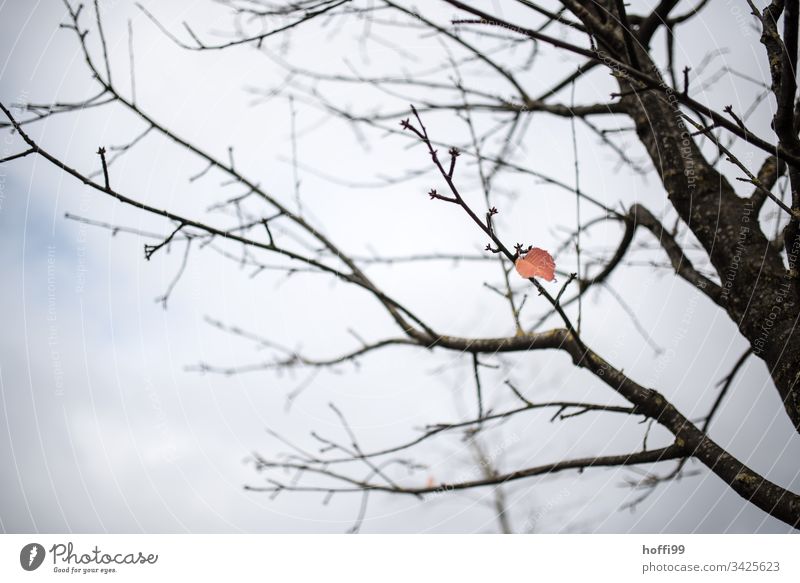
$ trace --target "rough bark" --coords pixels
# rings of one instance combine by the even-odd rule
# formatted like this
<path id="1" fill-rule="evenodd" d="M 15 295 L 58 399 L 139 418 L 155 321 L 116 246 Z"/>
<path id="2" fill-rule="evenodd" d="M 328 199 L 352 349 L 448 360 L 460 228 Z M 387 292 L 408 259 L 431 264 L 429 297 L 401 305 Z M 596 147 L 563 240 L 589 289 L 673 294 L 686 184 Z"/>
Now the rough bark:
<path id="1" fill-rule="evenodd" d="M 637 49 L 639 64 L 647 74 L 663 83 L 663 91 L 635 89 L 624 71 L 617 73 L 623 103 L 636 128 L 637 135 L 653 163 L 672 205 L 706 251 L 723 287 L 722 306 L 752 347 L 754 353 L 766 363 L 787 413 L 796 430 L 800 433 L 800 333 L 798 329 L 800 307 L 790 272 L 786 268 L 780 253 L 759 228 L 757 207 L 752 199 L 738 196 L 728 180 L 705 159 L 684 120 L 677 100 L 648 54 L 640 45 Z M 620 33 L 612 50 L 617 58 L 624 58 L 624 43 Z"/>

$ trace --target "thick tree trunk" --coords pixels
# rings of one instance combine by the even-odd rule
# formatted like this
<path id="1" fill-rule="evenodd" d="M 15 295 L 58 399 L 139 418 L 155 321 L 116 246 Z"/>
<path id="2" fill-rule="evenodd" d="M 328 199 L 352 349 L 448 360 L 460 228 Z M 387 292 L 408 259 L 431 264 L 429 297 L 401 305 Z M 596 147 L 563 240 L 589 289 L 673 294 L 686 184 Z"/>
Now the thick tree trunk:
<path id="1" fill-rule="evenodd" d="M 758 211 L 751 199 L 739 197 L 725 177 L 711 166 L 697 147 L 671 93 L 652 90 L 632 92 L 632 87 L 620 76 L 624 104 L 635 125 L 638 136 L 654 164 L 674 208 L 705 249 L 719 277 L 723 289 L 721 305 L 753 348 L 754 353 L 765 362 L 795 429 L 800 432 L 800 312 L 800 305 L 789 273 L 778 250 L 767 240 L 758 223 Z M 646 52 L 639 51 L 640 63 L 652 77 L 662 79 Z"/>

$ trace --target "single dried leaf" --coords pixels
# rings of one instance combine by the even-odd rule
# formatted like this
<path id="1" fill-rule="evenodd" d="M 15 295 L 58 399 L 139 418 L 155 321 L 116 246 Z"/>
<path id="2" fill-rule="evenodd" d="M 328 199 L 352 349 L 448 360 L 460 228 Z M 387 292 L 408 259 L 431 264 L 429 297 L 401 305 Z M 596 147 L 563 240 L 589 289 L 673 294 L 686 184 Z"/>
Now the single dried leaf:
<path id="1" fill-rule="evenodd" d="M 515 265 L 517 271 L 523 278 L 539 277 L 548 281 L 553 281 L 555 278 L 555 263 L 551 255 L 544 249 L 533 247 L 525 255 L 521 256 L 516 260 Z"/>

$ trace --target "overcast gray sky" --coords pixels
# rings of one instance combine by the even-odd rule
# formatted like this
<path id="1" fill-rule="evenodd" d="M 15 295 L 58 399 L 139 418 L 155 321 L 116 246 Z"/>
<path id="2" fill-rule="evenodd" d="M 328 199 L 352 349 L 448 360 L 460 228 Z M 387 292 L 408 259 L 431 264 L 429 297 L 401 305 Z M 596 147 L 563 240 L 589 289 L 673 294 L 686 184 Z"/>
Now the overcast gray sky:
<path id="1" fill-rule="evenodd" d="M 320 373 L 286 412 L 286 394 L 307 380 L 308 374 L 201 375 L 184 369 L 201 361 L 224 365 L 263 361 L 269 355 L 204 323 L 207 316 L 256 331 L 273 340 L 325 357 L 356 345 L 349 328 L 372 340 L 394 332 L 382 311 L 365 294 L 319 275 L 262 274 L 257 277 L 211 250 L 194 251 L 164 310 L 155 300 L 170 284 L 183 258 L 179 245 L 145 262 L 140 236 L 117 234 L 64 219 L 66 213 L 154 232 L 169 233 L 170 225 L 105 199 L 34 156 L 0 166 L 0 322 L 0 529 L 7 532 L 342 532 L 351 527 L 360 499 L 339 494 L 324 506 L 320 495 L 283 493 L 275 499 L 242 488 L 263 483 L 246 460 L 254 450 L 270 455 L 286 449 L 265 433 L 268 426 L 312 448 L 311 429 L 342 438 L 342 429 L 326 405 L 333 401 L 345 412 L 364 443 L 376 448 L 410 439 L 422 424 L 461 419 L 474 401 L 468 359 L 399 348 L 365 358 L 360 367 Z M 281 69 L 253 48 L 201 54 L 182 51 L 164 37 L 130 1 L 102 2 L 116 83 L 129 91 L 127 22 L 134 30 L 137 103 L 162 123 L 221 158 L 232 145 L 237 168 L 289 204 L 294 204 L 288 103 L 279 97 L 258 104 L 257 91 L 281 85 Z M 601 354 L 643 383 L 662 390 L 688 417 L 702 416 L 716 394 L 714 386 L 747 347 L 728 318 L 673 275 L 641 268 L 618 273 L 612 281 L 665 352 L 656 356 L 608 293 L 588 296 L 585 332 Z M 697 475 L 662 486 L 633 511 L 619 509 L 639 494 L 623 484 L 638 475 L 627 469 L 596 470 L 528 480 L 509 486 L 512 522 L 520 530 L 535 517 L 535 530 L 547 532 L 787 532 L 789 527 L 745 503 L 698 463 Z M 424 195 L 434 175 L 386 188 L 350 188 L 305 172 L 300 189 L 307 216 L 351 253 L 477 252 L 485 242 L 447 205 L 431 206 Z M 72 33 L 58 28 L 66 12 L 61 1 L 0 2 L 0 98 L 5 103 L 82 99 L 94 89 Z M 763 363 L 752 359 L 742 372 L 712 429 L 712 437 L 769 479 L 797 491 L 800 440 L 786 418 Z M 507 307 L 480 284 L 497 278 L 497 270 L 462 263 L 372 269 L 376 281 L 445 331 L 472 335 L 508 333 Z M 641 447 L 643 427 L 634 421 L 595 416 L 551 424 L 547 411 L 518 419 L 486 437 L 503 470 L 569 457 L 627 451 Z M 213 203 L 238 194 L 213 173 L 190 185 L 186 178 L 204 169 L 203 162 L 153 133 L 111 168 L 113 184 L 142 200 L 186 213 L 201 213 Z M 297 103 L 300 160 L 325 173 L 365 182 L 422 166 L 425 156 L 402 139 L 374 134 L 368 146 L 345 124 L 330 121 L 302 100 Z M 363 532 L 495 532 L 490 489 L 426 500 L 373 495 Z M 706 76 L 728 63 L 758 79 L 766 74 L 758 37 L 745 23 L 746 2 L 715 2 L 683 32 L 680 61 L 696 66 L 709 51 L 723 48 Z M 30 128 L 42 145 L 88 173 L 98 169 L 97 146 L 123 143 L 145 128 L 134 116 L 113 107 L 53 117 Z M 498 223 L 509 238 L 552 248 L 575 201 L 557 190 L 518 177 Z M 316 70 L 347 71 L 345 60 L 367 71 L 389 70 L 401 62 L 396 50 L 372 45 L 365 53 L 354 40 L 363 25 L 335 31 L 312 24 L 293 33 L 290 56 Z M 616 161 L 591 135 L 578 132 L 583 183 L 608 204 L 639 200 L 658 213 L 668 204 L 658 181 L 615 170 Z M 566 355 L 547 352 L 512 360 L 511 379 L 538 399 L 568 397 L 618 403 L 617 396 L 571 367 Z M 570 182 L 573 162 L 567 124 L 541 117 L 528 145 L 525 162 Z M 173 31 L 185 20 L 204 35 L 231 28 L 228 12 L 212 2 L 143 2 Z M 419 452 L 431 469 L 407 480 L 472 476 L 476 470 L 459 439 L 443 439 Z M 729 102 L 744 111 L 756 89 L 720 83 L 703 96 L 720 108 Z M 433 40 L 397 40 L 420 68 L 440 62 L 444 55 Z M 352 87 L 331 89 L 330 99 L 364 109 L 379 105 L 375 92 Z M 535 72 L 550 79 L 578 63 L 549 53 Z M 499 376 L 487 381 L 487 399 L 499 405 L 513 403 Z M 465 130 L 460 122 L 439 117 L 432 125 L 443 139 Z M 601 247 L 618 240 L 617 224 L 595 230 L 591 243 Z M 607 96 L 611 86 L 606 74 L 597 74 L 580 90 Z M 0 157 L 20 149 L 20 140 L 2 134 Z M 755 127 L 768 128 L 769 108 L 762 105 L 751 120 Z M 381 96 L 387 110 L 407 107 L 403 98 Z M 651 446 L 667 444 L 667 434 L 654 428 Z M 450 13 L 431 11 L 445 23 Z"/>

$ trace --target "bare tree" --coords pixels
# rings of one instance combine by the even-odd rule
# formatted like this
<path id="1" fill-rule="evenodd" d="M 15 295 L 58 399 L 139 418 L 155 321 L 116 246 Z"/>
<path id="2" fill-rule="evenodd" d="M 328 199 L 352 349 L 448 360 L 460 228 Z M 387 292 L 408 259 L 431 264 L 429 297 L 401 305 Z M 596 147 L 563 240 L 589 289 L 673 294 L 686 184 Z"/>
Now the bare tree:
<path id="1" fill-rule="evenodd" d="M 430 175 L 430 204 L 445 205 L 471 226 L 485 253 L 433 252 L 406 256 L 360 256 L 340 247 L 304 210 L 299 194 L 300 173 L 317 171 L 297 158 L 297 132 L 293 132 L 291 153 L 295 192 L 274 194 L 236 168 L 232 149 L 227 159 L 217 158 L 152 117 L 135 99 L 133 69 L 129 88 L 112 71 L 98 0 L 88 7 L 66 1 L 67 19 L 63 26 L 74 33 L 97 91 L 81 102 L 25 103 L 24 114 L 15 114 L 10 104 L 0 104 L 9 128 L 25 145 L 1 162 L 37 155 L 96 191 L 172 224 L 145 249 L 146 260 L 172 244 L 185 247 L 184 267 L 193 248 L 209 247 L 256 272 L 322 273 L 362 289 L 394 322 L 394 332 L 376 341 L 362 340 L 351 350 L 317 359 L 252 331 L 210 319 L 211 325 L 276 353 L 270 361 L 230 368 L 201 362 L 195 369 L 207 373 L 333 368 L 397 346 L 458 355 L 467 360 L 474 378 L 475 412 L 463 420 L 432 425 L 408 442 L 374 450 L 360 441 L 340 408 L 330 407 L 348 436 L 343 442 L 314 433 L 318 453 L 275 434 L 290 450 L 278 459 L 254 456 L 255 469 L 266 473 L 267 485 L 249 487 L 276 495 L 282 492 L 354 493 L 362 496 L 357 531 L 374 492 L 416 497 L 509 484 L 532 477 L 588 468 L 674 464 L 661 473 L 648 473 L 634 484 L 648 494 L 660 484 L 684 476 L 688 460 L 697 460 L 750 504 L 796 528 L 800 523 L 800 497 L 747 466 L 709 437 L 709 427 L 744 361 L 755 356 L 765 362 L 790 422 L 800 432 L 800 272 L 798 267 L 800 204 L 800 103 L 797 99 L 798 1 L 774 1 L 760 8 L 748 1 L 753 26 L 759 26 L 769 80 L 744 79 L 759 91 L 747 112 L 704 100 L 704 88 L 722 79 L 747 77 L 728 66 L 703 79 L 710 57 L 678 72 L 677 34 L 704 11 L 709 1 L 662 0 L 653 7 L 630 7 L 620 0 L 505 3 L 512 17 L 457 0 L 442 0 L 420 11 L 399 0 L 302 0 L 284 3 L 261 0 L 226 0 L 236 23 L 232 37 L 211 41 L 186 22 L 184 31 L 173 31 L 142 7 L 149 19 L 185 51 L 259 50 L 286 70 L 279 87 L 255 90 L 256 98 L 283 95 L 291 100 L 293 122 L 298 102 L 349 124 L 355 132 L 405 136 L 419 157 L 420 167 L 370 182 L 371 176 L 329 178 L 354 187 L 396 184 Z M 648 252 L 651 275 L 669 269 L 734 322 L 749 346 L 724 380 L 711 409 L 702 419 L 691 421 L 672 404 L 670 387 L 646 387 L 600 354 L 587 339 L 582 303 L 590 290 L 601 289 L 608 300 L 621 302 L 648 344 L 652 336 L 610 284 L 616 272 L 634 266 L 638 252 Z M 462 261 L 497 265 L 501 283 L 485 285 L 508 304 L 509 334 L 501 337 L 455 336 L 443 330 L 374 282 L 368 271 L 375 264 Z M 539 409 L 552 409 L 556 420 L 592 414 L 617 415 L 644 421 L 644 448 L 618 454 L 551 461 L 500 472 L 479 436 L 509 419 Z M 234 226 L 220 226 L 213 217 L 192 217 L 144 203 L 136 192 L 122 192 L 113 185 L 113 163 L 151 133 L 159 133 L 206 164 L 192 182 L 213 171 L 244 192 L 220 201 L 213 210 L 226 212 Z M 640 203 L 624 205 L 602 200 L 580 184 L 580 165 L 575 155 L 575 182 L 562 181 L 518 158 L 534 116 L 560 117 L 575 141 L 577 124 L 594 134 L 612 159 L 608 167 L 656 177 L 672 208 L 660 217 Z M 574 254 L 575 270 L 558 272 L 563 283 L 549 288 L 536 278 L 520 279 L 513 268 L 530 243 L 511 241 L 503 231 L 502 178 L 507 175 L 532 177 L 575 198 L 577 214 L 564 222 L 567 233 L 555 257 Z M 414 50 L 395 43 L 396 36 L 411 34 L 438 40 L 439 54 L 425 54 L 424 65 L 376 76 L 315 71 L 292 63 L 291 35 L 298 26 L 356 26 L 364 44 L 387 47 L 402 58 Z M 27 126 L 49 117 L 99 107 L 122 107 L 143 122 L 143 132 L 115 150 L 98 148 L 99 170 L 93 174 L 79 169 L 32 137 Z M 533 401 L 508 376 L 507 353 L 533 359 L 543 350 L 561 351 L 625 405 L 576 401 Z M 472 480 L 406 481 L 399 470 L 420 470 L 410 453 L 417 446 L 453 432 L 467 435 L 482 475 Z M 329 97 L 327 85 L 365 87 L 414 104 L 394 111 L 370 106 L 354 110 Z M 560 78 L 531 82 L 530 72 L 544 51 L 555 51 L 578 65 Z M 617 87 L 606 102 L 575 103 L 583 79 L 610 75 Z M 584 246 L 587 231 L 610 223 L 619 225 L 619 243 L 610 250 Z M 487 407 L 483 382 L 487 373 L 505 377 L 504 387 L 514 406 Z M 447 118 L 462 123 L 469 138 L 458 143 L 430 122 Z M 773 113 L 771 129 L 749 126 L 749 115 L 765 102 Z M 661 447 L 647 448 L 647 435 L 654 422 L 667 430 L 673 439 Z M 495 497 L 500 530 L 510 531 L 502 490 Z M 741 143 L 759 153 L 760 165 L 735 154 Z M 127 228 L 84 217 L 72 218 L 118 231 Z M 731 175 L 750 191 L 737 193 Z M 441 19 L 441 5 L 452 11 L 452 18 Z M 480 199 L 464 194 L 478 185 Z M 712 388 L 696 386 L 698 398 Z M 664 50 L 653 48 L 663 36 Z"/>

